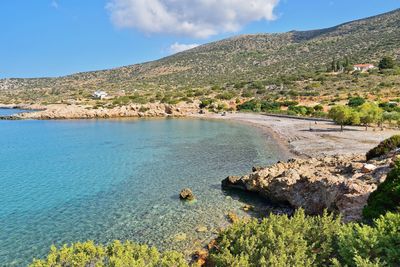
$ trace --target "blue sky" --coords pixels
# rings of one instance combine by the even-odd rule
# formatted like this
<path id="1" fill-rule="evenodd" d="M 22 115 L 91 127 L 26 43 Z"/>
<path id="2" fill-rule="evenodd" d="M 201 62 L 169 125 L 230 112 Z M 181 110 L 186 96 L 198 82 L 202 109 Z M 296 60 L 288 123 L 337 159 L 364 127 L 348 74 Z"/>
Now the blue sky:
<path id="1" fill-rule="evenodd" d="M 328 27 L 341 23 L 386 12 L 400 7 L 400 0 L 244 0 L 63 0 L 0 0 L 0 23 L 1 27 L 0 52 L 0 78 L 13 77 L 38 77 L 59 76 L 78 72 L 110 68 L 153 60 L 163 57 L 193 44 L 201 44 L 239 34 L 249 33 L 282 32 L 293 30 L 304 30 Z"/>

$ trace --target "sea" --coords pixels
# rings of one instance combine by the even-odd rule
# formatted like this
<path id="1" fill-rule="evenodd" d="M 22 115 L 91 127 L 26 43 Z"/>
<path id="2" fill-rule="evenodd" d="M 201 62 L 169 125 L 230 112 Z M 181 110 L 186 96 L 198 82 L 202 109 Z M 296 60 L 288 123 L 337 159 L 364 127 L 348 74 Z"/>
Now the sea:
<path id="1" fill-rule="evenodd" d="M 254 195 L 238 192 L 226 191 L 221 188 L 221 180 L 230 175 L 243 175 L 250 172 L 252 166 L 268 165 L 285 158 L 272 138 L 256 129 L 242 124 L 224 121 L 196 119 L 114 119 L 110 120 L 34 120 L 0 121 L 0 266 L 26 266 L 35 258 L 43 258 L 49 251 L 51 245 L 59 246 L 73 242 L 92 240 L 97 243 L 106 244 L 115 240 L 129 240 L 167 250 L 175 249 L 187 253 L 207 243 L 220 229 L 228 224 L 226 213 L 234 212 L 241 216 L 248 216 L 242 207 L 247 204 L 267 207 L 270 203 Z M 179 193 L 184 188 L 191 188 L 197 199 L 192 202 L 184 202 L 179 199 Z M 0 109 L 0 115 L 8 115 L 22 111 Z"/>

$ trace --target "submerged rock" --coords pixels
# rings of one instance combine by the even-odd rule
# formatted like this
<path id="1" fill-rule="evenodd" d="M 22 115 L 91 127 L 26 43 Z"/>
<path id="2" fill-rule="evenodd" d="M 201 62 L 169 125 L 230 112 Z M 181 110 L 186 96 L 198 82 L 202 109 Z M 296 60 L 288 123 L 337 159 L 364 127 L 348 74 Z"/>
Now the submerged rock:
<path id="1" fill-rule="evenodd" d="M 241 177 L 231 176 L 222 181 L 223 188 L 238 188 L 247 191 L 255 192 L 268 199 L 280 203 L 287 203 L 296 208 L 303 208 L 307 214 L 321 214 L 324 209 L 339 212 L 343 217 L 343 221 L 352 221 L 361 219 L 362 211 L 367 202 L 370 193 L 376 190 L 378 184 L 384 181 L 392 163 L 391 158 L 376 161 L 371 167 L 366 164 L 365 156 L 361 155 L 351 155 L 347 156 L 331 156 L 307 159 L 292 159 L 286 162 L 279 162 L 267 168 L 255 170 L 250 174 Z"/>
<path id="2" fill-rule="evenodd" d="M 178 234 L 173 237 L 175 238 L 173 238 L 175 242 L 181 242 L 187 239 L 187 235 L 184 233 L 178 233 Z"/>
<path id="3" fill-rule="evenodd" d="M 236 213 L 232 212 L 228 212 L 227 216 L 229 220 L 231 223 L 235 223 L 239 221 L 240 219 L 238 215 Z"/>
<path id="4" fill-rule="evenodd" d="M 187 188 L 186 188 L 182 190 L 181 189 L 180 195 L 180 199 L 182 200 L 186 200 L 190 201 L 195 199 L 195 197 L 191 189 Z"/>
<path id="5" fill-rule="evenodd" d="M 199 226 L 198 228 L 197 226 L 196 232 L 201 233 L 207 232 L 208 230 L 209 229 L 205 226 Z"/>

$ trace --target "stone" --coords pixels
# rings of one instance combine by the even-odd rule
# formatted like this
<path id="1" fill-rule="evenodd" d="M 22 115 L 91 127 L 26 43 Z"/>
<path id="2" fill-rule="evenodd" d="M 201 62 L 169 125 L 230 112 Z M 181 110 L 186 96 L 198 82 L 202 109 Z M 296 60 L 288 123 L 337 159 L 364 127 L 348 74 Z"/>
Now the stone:
<path id="1" fill-rule="evenodd" d="M 364 166 L 362 168 L 361 172 L 365 174 L 367 174 L 373 172 L 377 167 L 375 165 L 371 164 L 364 164 Z"/>
<path id="2" fill-rule="evenodd" d="M 190 201 L 195 199 L 195 197 L 191 189 L 187 188 L 186 188 L 182 190 L 181 189 L 180 195 L 180 199 L 182 200 L 186 200 Z"/>
<path id="3" fill-rule="evenodd" d="M 260 171 L 264 168 L 263 167 L 259 166 L 253 166 L 252 168 L 252 172 L 255 172 Z"/>
<path id="4" fill-rule="evenodd" d="M 199 249 L 194 252 L 192 256 L 193 260 L 191 261 L 198 266 L 204 266 L 206 264 L 209 253 L 208 250 L 204 249 Z"/>
<path id="5" fill-rule="evenodd" d="M 253 211 L 254 210 L 254 206 L 250 205 L 247 205 L 247 204 L 243 206 L 242 209 L 247 212 L 249 211 Z"/>

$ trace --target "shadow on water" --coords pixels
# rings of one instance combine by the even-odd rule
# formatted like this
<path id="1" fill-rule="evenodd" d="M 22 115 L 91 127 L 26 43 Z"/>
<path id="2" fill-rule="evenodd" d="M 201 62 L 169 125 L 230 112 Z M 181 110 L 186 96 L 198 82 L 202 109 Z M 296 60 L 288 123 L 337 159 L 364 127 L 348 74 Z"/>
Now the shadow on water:
<path id="1" fill-rule="evenodd" d="M 244 207 L 248 206 L 248 210 L 244 210 L 252 217 L 257 218 L 263 218 L 267 216 L 272 213 L 273 214 L 283 214 L 292 215 L 294 212 L 294 208 L 288 203 L 277 203 L 262 196 L 257 193 L 253 192 L 247 192 L 239 189 L 231 188 L 228 189 L 220 187 L 223 193 L 227 197 L 231 197 L 231 198 L 244 203 Z"/>

